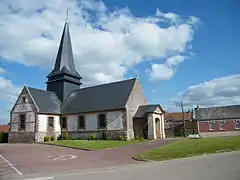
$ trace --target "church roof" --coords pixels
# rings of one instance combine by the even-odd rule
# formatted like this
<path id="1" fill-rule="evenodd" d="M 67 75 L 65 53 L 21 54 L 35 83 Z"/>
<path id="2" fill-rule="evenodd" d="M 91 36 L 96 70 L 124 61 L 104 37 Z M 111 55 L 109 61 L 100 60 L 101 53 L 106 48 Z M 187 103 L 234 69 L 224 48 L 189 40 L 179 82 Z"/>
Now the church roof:
<path id="1" fill-rule="evenodd" d="M 77 77 L 81 79 L 81 77 L 79 74 L 75 69 L 73 54 L 71 41 L 70 34 L 69 26 L 68 21 L 66 21 L 64 27 L 60 43 L 56 59 L 55 64 L 55 66 L 51 73 L 47 76 L 50 77 L 59 74 L 69 74 Z"/>
<path id="2" fill-rule="evenodd" d="M 57 114 L 60 114 L 60 109 L 61 103 L 57 96 L 54 92 L 48 91 L 43 90 L 29 87 L 27 87 L 31 95 L 39 110 L 39 113 Z"/>
<path id="3" fill-rule="evenodd" d="M 137 111 L 134 116 L 134 118 L 140 118 L 147 114 L 147 113 L 151 113 L 153 112 L 159 107 L 162 112 L 164 112 L 164 111 L 160 105 L 158 104 L 153 104 L 151 105 L 143 105 L 139 106 Z"/>
<path id="4" fill-rule="evenodd" d="M 106 110 L 117 109 L 125 108 L 125 106 L 132 90 L 135 82 L 137 78 L 133 78 L 133 79 L 124 80 L 106 84 L 84 88 L 77 90 L 73 91 L 66 99 L 62 104 L 61 111 L 62 115 L 63 114 L 82 113 L 89 112 L 93 112 Z"/>

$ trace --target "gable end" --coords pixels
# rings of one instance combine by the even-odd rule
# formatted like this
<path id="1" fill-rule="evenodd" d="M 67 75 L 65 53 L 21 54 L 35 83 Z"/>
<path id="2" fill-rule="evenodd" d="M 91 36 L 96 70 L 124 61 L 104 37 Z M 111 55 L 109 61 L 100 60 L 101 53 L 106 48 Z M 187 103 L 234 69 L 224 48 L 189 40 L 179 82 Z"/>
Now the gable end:
<path id="1" fill-rule="evenodd" d="M 24 86 L 15 103 L 13 107 L 10 112 L 10 114 L 14 113 L 18 113 L 22 112 L 31 111 L 38 112 L 39 110 L 39 109 L 34 100 L 27 87 L 25 86 Z M 24 98 L 24 103 L 23 101 Z"/>

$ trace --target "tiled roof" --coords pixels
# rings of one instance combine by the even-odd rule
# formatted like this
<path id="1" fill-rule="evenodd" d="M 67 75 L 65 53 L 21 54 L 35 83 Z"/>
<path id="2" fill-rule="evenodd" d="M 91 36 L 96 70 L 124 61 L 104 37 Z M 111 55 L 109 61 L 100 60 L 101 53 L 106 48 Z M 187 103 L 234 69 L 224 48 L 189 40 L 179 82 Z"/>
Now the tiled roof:
<path id="1" fill-rule="evenodd" d="M 240 119 L 240 105 L 234 105 L 230 106 L 225 106 L 217 107 L 201 108 L 195 111 L 195 118 L 200 121 L 203 120 L 210 120 L 227 119 Z"/>
<path id="2" fill-rule="evenodd" d="M 182 121 L 182 112 L 168 112 L 170 113 L 165 113 L 165 121 Z M 191 112 L 184 112 L 184 120 L 191 120 Z"/>
<path id="3" fill-rule="evenodd" d="M 0 125 L 0 132 L 9 132 L 9 125 Z"/>

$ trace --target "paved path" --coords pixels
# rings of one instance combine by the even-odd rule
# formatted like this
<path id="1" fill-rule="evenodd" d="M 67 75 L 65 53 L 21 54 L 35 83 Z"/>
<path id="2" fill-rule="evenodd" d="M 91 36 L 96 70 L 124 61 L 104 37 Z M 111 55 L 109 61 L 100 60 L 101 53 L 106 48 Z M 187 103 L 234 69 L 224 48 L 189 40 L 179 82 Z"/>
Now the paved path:
<path id="1" fill-rule="evenodd" d="M 3 162 L 8 165 L 7 169 L 0 166 L 3 172 L 2 176 L 17 175 L 34 173 L 49 172 L 54 173 L 72 170 L 75 169 L 88 169 L 104 167 L 109 167 L 130 164 L 135 164 L 140 163 L 132 159 L 132 156 L 136 153 L 156 147 L 163 145 L 177 140 L 174 139 L 170 140 L 159 140 L 151 142 L 137 144 L 113 149 L 109 149 L 96 151 L 86 151 L 73 149 L 54 146 L 38 144 L 8 144 L 0 145 L 0 155 L 8 162 Z"/>
<path id="2" fill-rule="evenodd" d="M 167 161 L 160 163 L 149 163 L 130 165 L 124 165 L 126 166 L 104 169 L 95 169 L 84 171 L 80 170 L 73 172 L 69 173 L 55 174 L 36 174 L 33 176 L 26 176 L 21 179 L 28 179 L 37 180 L 37 178 L 44 180 L 50 179 L 59 180 L 77 180 L 81 179 L 88 180 L 96 179 L 101 180 L 111 179 L 118 180 L 145 180 L 149 179 L 154 180 L 215 180 L 240 180 L 240 152 L 232 152 L 230 153 L 225 153 L 212 155 L 202 156 L 195 157 L 177 160 L 173 160 Z"/>

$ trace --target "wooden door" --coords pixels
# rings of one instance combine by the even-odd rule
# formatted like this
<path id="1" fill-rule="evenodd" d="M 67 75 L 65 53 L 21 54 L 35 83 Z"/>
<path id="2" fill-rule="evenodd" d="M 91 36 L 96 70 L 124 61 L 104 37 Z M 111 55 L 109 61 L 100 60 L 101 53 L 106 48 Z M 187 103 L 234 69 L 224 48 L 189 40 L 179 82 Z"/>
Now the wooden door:
<path id="1" fill-rule="evenodd" d="M 156 137 L 159 138 L 160 138 L 160 119 L 158 118 L 155 119 L 155 123 Z"/>

